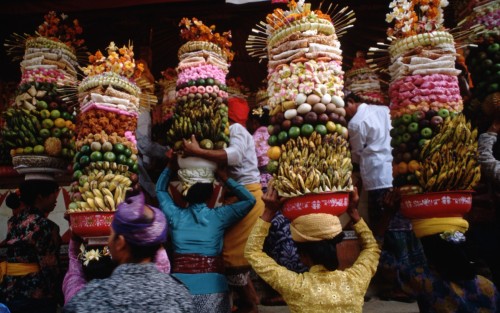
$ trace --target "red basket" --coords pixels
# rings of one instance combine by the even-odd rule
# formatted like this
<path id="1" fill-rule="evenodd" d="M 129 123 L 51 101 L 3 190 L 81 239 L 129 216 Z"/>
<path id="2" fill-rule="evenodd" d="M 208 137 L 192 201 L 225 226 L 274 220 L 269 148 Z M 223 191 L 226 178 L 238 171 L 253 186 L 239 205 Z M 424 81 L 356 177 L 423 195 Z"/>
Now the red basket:
<path id="1" fill-rule="evenodd" d="M 283 208 L 283 214 L 291 221 L 300 216 L 309 214 L 320 213 L 324 213 L 339 216 L 346 211 L 349 203 L 349 192 L 327 192 L 323 193 L 313 194 L 313 193 L 291 198 L 284 203 Z"/>
<path id="2" fill-rule="evenodd" d="M 408 218 L 413 219 L 438 218 L 441 217 L 462 217 L 472 208 L 472 193 L 475 191 L 466 190 L 462 191 L 457 191 L 435 192 L 419 194 L 402 195 L 401 204 L 401 211 L 402 215 Z"/>
<path id="3" fill-rule="evenodd" d="M 114 216 L 114 212 L 76 212 L 70 214 L 70 221 L 72 232 L 76 235 L 84 238 L 89 237 L 101 237 L 110 235 L 110 227 Z"/>

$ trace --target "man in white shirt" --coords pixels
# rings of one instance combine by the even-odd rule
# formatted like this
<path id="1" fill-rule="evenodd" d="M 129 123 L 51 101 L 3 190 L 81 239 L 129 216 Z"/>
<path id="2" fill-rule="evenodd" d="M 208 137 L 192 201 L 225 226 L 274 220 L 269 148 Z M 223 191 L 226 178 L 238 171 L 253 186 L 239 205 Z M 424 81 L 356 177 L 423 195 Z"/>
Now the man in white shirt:
<path id="1" fill-rule="evenodd" d="M 383 223 L 383 199 L 392 187 L 392 156 L 390 142 L 390 133 L 391 125 L 389 108 L 385 106 L 366 104 L 355 94 L 351 93 L 344 100 L 347 119 L 352 162 L 359 165 L 363 188 L 368 192 L 368 210 L 370 221 L 370 227 L 378 231 Z M 415 257 L 421 256 L 423 252 L 414 235 L 409 220 L 398 214 L 391 218 L 385 237 L 376 236 L 378 241 L 383 242 L 382 251 L 378 269 L 380 280 L 392 289 L 384 291 L 379 289 L 379 297 L 384 300 L 393 300 L 407 302 L 411 302 L 415 300 L 404 293 L 396 279 L 397 272 L 402 263 L 405 263 L 410 256 Z"/>
<path id="2" fill-rule="evenodd" d="M 196 156 L 228 166 L 228 175 L 240 184 L 244 185 L 247 189 L 256 198 L 256 203 L 252 210 L 239 222 L 227 230 L 224 237 L 224 243 L 223 254 L 228 281 L 231 286 L 238 294 L 240 300 L 238 312 L 257 312 L 258 297 L 249 277 L 250 266 L 244 257 L 244 250 L 249 234 L 257 220 L 262 214 L 264 210 L 264 204 L 261 198 L 263 194 L 260 183 L 260 175 L 253 137 L 244 126 L 248 117 L 249 109 L 248 105 L 244 99 L 234 97 L 228 100 L 228 110 L 230 138 L 229 147 L 218 150 L 208 150 L 201 148 L 193 135 L 190 142 L 184 140 L 184 156 Z M 227 203 L 233 202 L 231 198 Z"/>
<path id="3" fill-rule="evenodd" d="M 382 211 L 382 202 L 384 194 L 392 187 L 392 158 L 390 142 L 391 138 L 389 133 L 391 128 L 390 113 L 388 107 L 363 103 L 353 92 L 345 98 L 345 103 L 346 117 L 348 121 L 349 143 L 350 141 L 352 162 L 359 165 L 363 188 L 368 192 L 368 205 L 370 220 L 372 225 L 380 219 Z"/>

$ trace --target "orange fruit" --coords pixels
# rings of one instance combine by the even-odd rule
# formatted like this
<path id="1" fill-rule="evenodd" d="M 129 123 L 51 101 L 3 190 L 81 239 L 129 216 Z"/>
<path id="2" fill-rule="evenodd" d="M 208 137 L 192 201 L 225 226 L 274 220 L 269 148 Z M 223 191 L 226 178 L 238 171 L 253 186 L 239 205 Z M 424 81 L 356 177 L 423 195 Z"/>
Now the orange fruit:
<path id="1" fill-rule="evenodd" d="M 68 127 L 66 128 L 71 129 L 73 124 L 74 123 L 70 120 L 66 120 L 65 123 L 65 127 Z"/>
<path id="2" fill-rule="evenodd" d="M 393 164 L 393 177 L 395 177 L 399 174 L 398 169 L 398 168 L 397 164 Z"/>
<path id="3" fill-rule="evenodd" d="M 408 172 L 408 164 L 405 162 L 400 162 L 400 164 L 399 162 L 397 166 L 398 168 L 398 174 L 407 174 Z"/>
<path id="4" fill-rule="evenodd" d="M 54 125 L 58 128 L 62 128 L 66 127 L 66 121 L 62 118 L 56 118 L 54 121 Z"/>
<path id="5" fill-rule="evenodd" d="M 274 147 L 270 147 L 267 152 L 268 157 L 272 160 L 279 160 L 281 154 L 281 150 L 279 146 L 272 146 Z"/>
<path id="6" fill-rule="evenodd" d="M 414 173 L 415 171 L 420 169 L 420 162 L 419 162 L 415 160 L 411 160 L 408 164 L 408 170 L 410 173 Z"/>

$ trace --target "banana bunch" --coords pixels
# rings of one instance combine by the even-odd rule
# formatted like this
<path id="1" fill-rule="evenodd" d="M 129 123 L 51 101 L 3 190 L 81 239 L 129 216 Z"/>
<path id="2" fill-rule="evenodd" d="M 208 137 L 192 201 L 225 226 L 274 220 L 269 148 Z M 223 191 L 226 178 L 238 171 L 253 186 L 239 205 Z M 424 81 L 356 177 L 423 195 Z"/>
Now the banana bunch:
<path id="1" fill-rule="evenodd" d="M 299 137 L 289 140 L 281 146 L 281 152 L 278 171 L 274 176 L 274 186 L 277 190 L 280 196 L 291 197 L 311 193 L 317 193 L 333 191 L 341 191 L 352 190 L 352 164 L 347 140 L 336 133 L 324 135 L 323 139 L 320 134 L 313 132 L 309 138 L 303 137 Z"/>
<path id="2" fill-rule="evenodd" d="M 40 115 L 39 111 L 16 108 L 8 108 L 3 114 L 3 116 L 6 121 L 6 127 L 1 132 L 4 143 L 10 148 L 22 147 L 39 145 L 43 145 L 44 139 L 39 134 L 40 130 L 42 127 L 38 117 Z"/>
<path id="3" fill-rule="evenodd" d="M 85 167 L 84 171 L 91 172 L 95 170 L 106 170 L 121 173 L 125 173 L 129 172 L 129 168 L 127 165 L 121 164 L 117 164 L 116 162 L 102 161 L 99 161 L 95 162 L 91 162 Z"/>
<path id="4" fill-rule="evenodd" d="M 227 107 L 225 104 L 221 104 L 216 107 L 203 104 L 198 107 L 192 108 L 188 110 L 181 106 L 177 107 L 176 112 L 173 118 L 173 122 L 171 127 L 167 133 L 167 138 L 172 145 L 183 139 L 189 139 L 194 134 L 198 140 L 209 139 L 213 142 L 222 141 L 229 143 L 229 126 L 227 114 Z"/>
<path id="5" fill-rule="evenodd" d="M 474 188 L 480 179 L 480 167 L 477 161 L 477 129 L 471 130 L 471 126 L 462 113 L 452 118 L 447 118 L 440 132 L 435 136 L 422 148 L 420 169 L 415 172 L 417 178 L 424 191 L 430 192 L 454 190 L 470 190 Z"/>
<path id="6" fill-rule="evenodd" d="M 115 211 L 117 205 L 125 199 L 126 192 L 131 188 L 132 183 L 131 179 L 124 175 L 114 173 L 110 171 L 106 172 L 94 170 L 87 175 L 81 176 L 79 180 L 83 184 L 78 187 L 79 194 L 74 196 L 75 204 L 68 209 L 69 212 L 90 211 Z"/>

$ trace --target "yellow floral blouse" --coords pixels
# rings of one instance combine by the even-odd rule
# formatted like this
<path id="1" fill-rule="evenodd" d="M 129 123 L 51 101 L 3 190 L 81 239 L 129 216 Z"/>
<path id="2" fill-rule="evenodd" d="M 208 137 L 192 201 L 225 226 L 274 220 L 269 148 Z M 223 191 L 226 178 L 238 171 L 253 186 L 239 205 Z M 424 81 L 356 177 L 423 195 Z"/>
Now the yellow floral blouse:
<path id="1" fill-rule="evenodd" d="M 260 218 L 255 225 L 248 240 L 245 252 L 245 256 L 257 274 L 272 287 L 282 295 L 291 312 L 312 313 L 328 312 L 349 313 L 362 312 L 362 307 L 364 303 L 364 297 L 370 281 L 377 268 L 380 252 L 372 233 L 365 222 L 361 220 L 354 225 L 354 229 L 361 239 L 362 245 L 362 251 L 353 266 L 345 270 L 328 271 L 325 267 L 318 265 L 311 267 L 310 271 L 300 274 L 288 270 L 284 267 L 279 265 L 270 257 L 262 251 L 264 241 L 269 231 L 270 224 Z"/>

